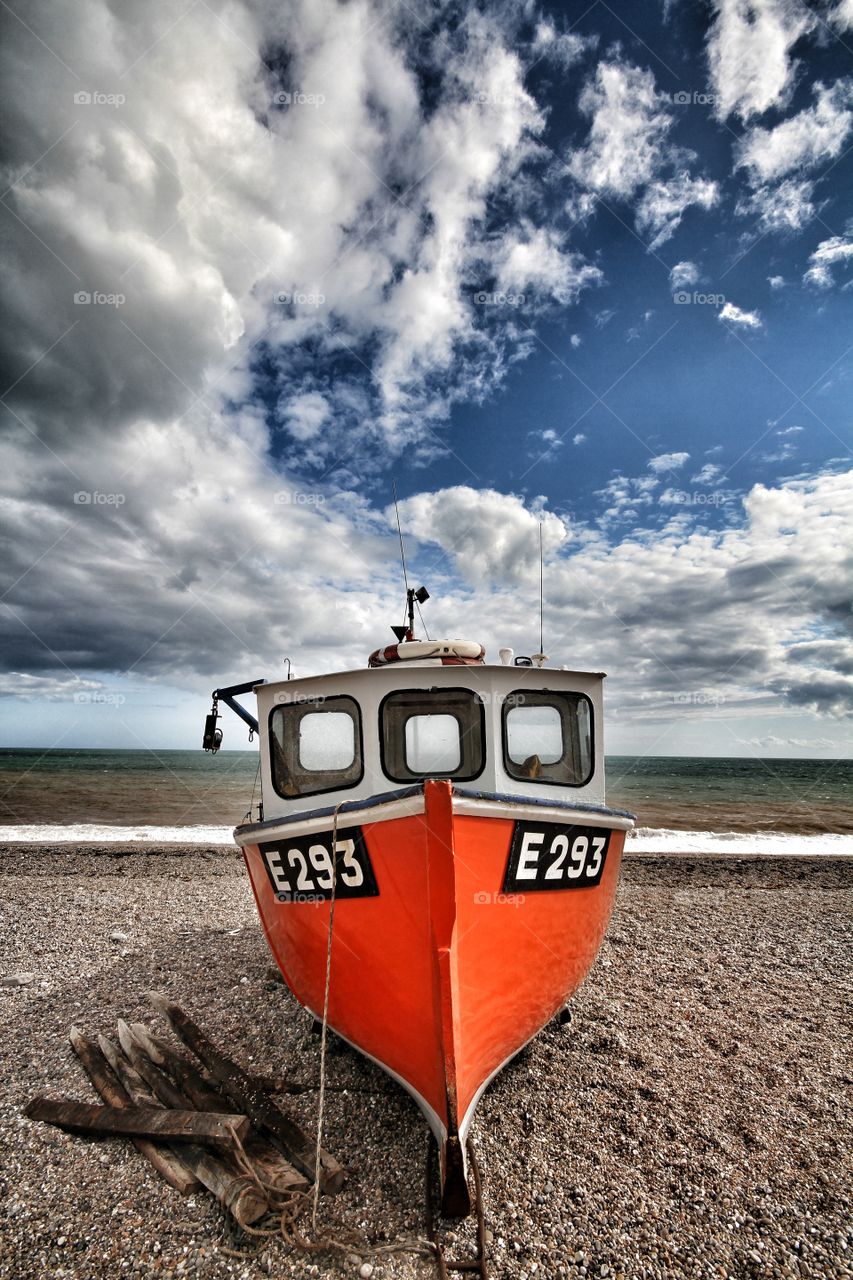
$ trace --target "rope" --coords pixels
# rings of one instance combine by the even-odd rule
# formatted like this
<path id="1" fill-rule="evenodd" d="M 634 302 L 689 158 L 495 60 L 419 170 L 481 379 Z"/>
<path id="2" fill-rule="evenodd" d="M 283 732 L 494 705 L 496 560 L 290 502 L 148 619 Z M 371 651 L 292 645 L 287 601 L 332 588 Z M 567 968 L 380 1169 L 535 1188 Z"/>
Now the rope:
<path id="1" fill-rule="evenodd" d="M 342 802 L 335 806 L 333 818 L 331 862 L 332 860 L 332 879 L 327 944 L 324 998 L 320 1052 L 320 1071 L 317 1127 L 315 1151 L 315 1170 L 312 1212 L 312 1231 L 316 1234 L 320 1186 L 322 1139 L 326 1082 L 326 1056 L 329 1000 L 334 917 L 336 901 L 337 871 L 337 840 L 338 816 Z"/>
<path id="2" fill-rule="evenodd" d="M 332 948 L 337 879 L 337 863 L 336 852 L 339 805 L 334 810 L 332 837 L 332 881 L 327 942 L 325 982 L 321 1038 L 318 1110 L 314 1161 L 315 1174 L 312 1192 L 278 1187 L 260 1176 L 232 1125 L 231 1131 L 234 1142 L 237 1166 L 267 1198 L 271 1210 L 279 1215 L 275 1228 L 242 1226 L 242 1230 L 250 1237 L 260 1238 L 278 1236 L 286 1243 L 308 1253 L 331 1251 L 347 1254 L 355 1252 L 377 1255 L 404 1253 L 435 1258 L 436 1250 L 433 1242 L 418 1236 L 405 1238 L 386 1244 L 373 1243 L 359 1233 L 341 1233 L 337 1236 L 318 1233 L 318 1213 L 321 1177 L 322 1141 L 326 1084 L 326 1059 Z M 311 1228 L 313 1239 L 309 1240 L 298 1228 L 298 1220 L 306 1206 L 310 1194 L 312 1203 Z M 259 1254 L 224 1248 L 224 1252 L 231 1256 L 251 1259 Z"/>

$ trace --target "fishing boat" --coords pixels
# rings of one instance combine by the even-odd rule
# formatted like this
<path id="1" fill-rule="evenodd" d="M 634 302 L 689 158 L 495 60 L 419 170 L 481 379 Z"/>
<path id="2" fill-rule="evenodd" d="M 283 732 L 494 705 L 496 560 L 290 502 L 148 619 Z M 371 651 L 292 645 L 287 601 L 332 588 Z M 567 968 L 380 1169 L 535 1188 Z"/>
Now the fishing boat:
<path id="1" fill-rule="evenodd" d="M 407 591 L 407 626 L 395 628 L 398 643 L 371 653 L 366 668 L 274 682 L 252 681 L 215 692 L 203 745 L 214 752 L 221 741 L 218 702 L 227 704 L 259 735 L 262 802 L 257 819 L 236 827 L 265 935 L 287 985 L 304 1007 L 407 1089 L 424 1114 L 438 1144 L 443 1215 L 462 1216 L 469 1211 L 466 1140 L 476 1106 L 490 1081 L 566 1004 L 595 961 L 613 906 L 625 836 L 633 816 L 604 804 L 603 674 L 551 668 L 541 652 L 532 659 L 501 648 L 499 663 L 490 664 L 477 641 L 416 639 L 413 608 L 429 596 L 422 588 Z M 257 717 L 236 700 L 251 690 L 257 697 Z"/>

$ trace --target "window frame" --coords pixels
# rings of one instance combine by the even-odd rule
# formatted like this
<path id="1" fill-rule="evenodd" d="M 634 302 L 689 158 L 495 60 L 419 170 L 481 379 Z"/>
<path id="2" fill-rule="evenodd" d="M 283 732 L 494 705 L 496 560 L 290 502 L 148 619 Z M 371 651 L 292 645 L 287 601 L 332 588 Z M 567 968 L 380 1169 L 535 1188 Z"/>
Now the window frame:
<path id="1" fill-rule="evenodd" d="M 365 768 L 362 706 L 351 694 L 332 694 L 303 697 L 273 705 L 268 718 L 268 733 L 270 776 L 273 789 L 276 795 L 288 802 L 300 801 L 304 798 L 357 787 L 363 781 Z M 276 713 L 288 708 L 300 709 L 303 715 L 316 712 L 343 710 L 336 704 L 347 703 L 352 708 L 355 727 L 354 742 L 356 750 L 355 760 L 359 766 L 358 776 L 349 781 L 343 782 L 338 781 L 328 786 L 321 786 L 307 790 L 300 789 L 297 795 L 286 795 L 279 789 L 275 753 L 278 740 L 274 728 L 274 719 Z M 310 776 L 320 778 L 323 773 L 329 773 L 334 771 L 314 770 L 305 772 Z M 337 771 L 338 779 L 342 771 Z"/>
<path id="2" fill-rule="evenodd" d="M 596 745 L 595 738 L 596 726 L 595 711 L 591 698 L 586 694 L 576 690 L 530 689 L 515 689 L 504 697 L 501 716 L 501 743 L 503 767 L 506 774 L 515 782 L 544 786 L 579 789 L 588 785 L 595 774 Z M 590 729 L 589 740 L 589 771 L 581 781 L 575 782 L 560 781 L 550 778 L 522 776 L 517 771 L 519 767 L 510 757 L 507 727 L 508 714 L 514 709 L 528 705 L 552 705 L 558 710 L 562 727 L 565 723 L 557 700 L 576 699 L 576 708 L 582 700 L 587 704 Z M 564 751 L 556 765 L 565 759 L 565 742 Z M 538 702 L 530 702 L 531 694 Z"/>
<path id="3" fill-rule="evenodd" d="M 454 782 L 472 781 L 480 776 L 486 767 L 487 752 L 485 704 L 478 692 L 466 686 L 428 686 L 392 690 L 383 697 L 378 707 L 378 725 L 381 767 L 384 775 L 392 782 L 410 785 L 434 779 L 447 779 Z M 406 754 L 405 731 L 408 720 L 419 714 L 445 714 L 453 716 L 462 727 L 462 723 L 447 706 L 437 706 L 434 713 L 414 712 L 403 720 L 402 727 L 401 756 L 408 776 L 403 777 L 391 772 L 386 747 L 385 719 L 387 702 L 405 695 L 420 697 L 423 701 L 435 697 L 437 702 L 441 695 L 461 695 L 472 699 L 478 712 L 479 743 L 480 751 L 479 765 L 474 771 L 463 774 L 458 771 L 453 772 L 415 773 L 408 769 Z M 465 762 L 465 744 L 463 735 L 460 731 L 461 765 Z"/>

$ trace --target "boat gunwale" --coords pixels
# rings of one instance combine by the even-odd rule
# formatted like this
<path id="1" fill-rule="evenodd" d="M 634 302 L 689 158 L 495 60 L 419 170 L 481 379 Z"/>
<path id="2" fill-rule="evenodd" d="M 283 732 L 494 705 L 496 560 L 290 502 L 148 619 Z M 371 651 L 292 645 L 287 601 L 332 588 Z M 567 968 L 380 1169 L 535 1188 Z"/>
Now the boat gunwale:
<path id="1" fill-rule="evenodd" d="M 424 783 L 419 783 L 412 786 L 374 795 L 361 800 L 354 799 L 343 802 L 336 806 L 328 805 L 296 813 L 269 818 L 259 822 L 241 824 L 234 828 L 234 839 L 241 844 L 252 842 L 250 838 L 283 826 L 290 826 L 333 816 L 336 812 L 339 816 L 380 807 L 401 800 L 409 799 L 424 792 Z M 612 808 L 602 803 L 552 799 L 545 797 L 490 792 L 454 786 L 451 793 L 461 799 L 511 806 L 517 808 L 557 809 L 561 811 L 588 814 L 635 822 L 636 815 L 626 810 Z"/>

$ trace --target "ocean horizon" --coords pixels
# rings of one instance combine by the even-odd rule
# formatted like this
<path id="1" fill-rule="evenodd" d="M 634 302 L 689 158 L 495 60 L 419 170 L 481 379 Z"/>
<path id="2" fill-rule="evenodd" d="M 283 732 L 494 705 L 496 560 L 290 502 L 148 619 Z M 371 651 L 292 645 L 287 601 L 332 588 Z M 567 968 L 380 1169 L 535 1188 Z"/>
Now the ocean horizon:
<path id="1" fill-rule="evenodd" d="M 7 843 L 141 842 L 231 845 L 233 829 L 259 800 L 258 755 L 248 751 L 223 751 L 214 757 L 197 750 L 0 748 L 0 839 Z M 607 804 L 634 812 L 638 824 L 626 847 L 632 852 L 853 853 L 853 760 L 828 760 L 610 756 L 606 758 Z"/>

